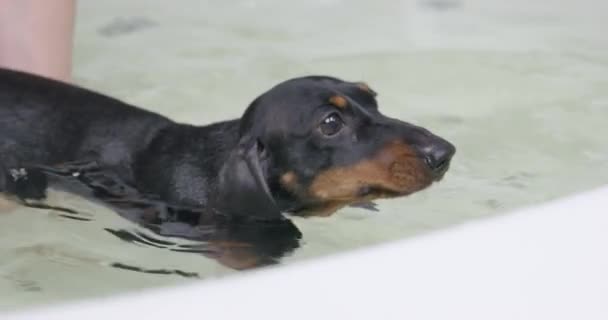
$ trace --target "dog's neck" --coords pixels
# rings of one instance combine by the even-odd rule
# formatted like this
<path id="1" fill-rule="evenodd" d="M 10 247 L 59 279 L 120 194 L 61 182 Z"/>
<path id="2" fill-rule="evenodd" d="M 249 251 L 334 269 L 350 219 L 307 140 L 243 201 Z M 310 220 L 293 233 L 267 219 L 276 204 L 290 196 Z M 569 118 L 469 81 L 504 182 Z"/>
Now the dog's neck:
<path id="1" fill-rule="evenodd" d="M 178 200 L 182 203 L 188 203 L 192 205 L 206 205 L 217 195 L 221 171 L 231 155 L 238 147 L 240 120 L 236 119 L 203 126 L 194 126 L 183 124 L 171 125 L 157 133 L 157 136 L 137 159 L 137 181 L 143 181 L 146 186 L 153 186 L 147 192 L 159 194 L 162 198 Z M 278 177 L 266 176 L 266 182 L 280 211 L 284 211 L 292 206 L 289 195 L 283 190 L 278 182 Z M 207 190 L 194 190 L 191 185 L 165 184 L 161 181 L 171 181 L 174 176 L 187 176 L 188 178 L 179 181 L 192 181 L 192 179 L 201 179 L 205 182 L 198 185 L 207 185 Z M 167 162 L 166 157 L 172 157 L 171 168 L 166 168 Z M 165 177 L 158 177 L 164 174 L 168 175 Z"/>

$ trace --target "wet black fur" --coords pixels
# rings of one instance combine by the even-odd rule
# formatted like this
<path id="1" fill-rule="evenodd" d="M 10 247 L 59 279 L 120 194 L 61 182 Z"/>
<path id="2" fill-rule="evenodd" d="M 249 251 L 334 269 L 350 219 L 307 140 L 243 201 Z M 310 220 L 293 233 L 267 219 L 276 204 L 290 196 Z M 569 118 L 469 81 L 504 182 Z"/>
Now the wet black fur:
<path id="1" fill-rule="evenodd" d="M 9 170 L 32 165 L 53 165 L 78 161 L 94 160 L 106 170 L 114 173 L 128 184 L 144 193 L 154 194 L 167 202 L 191 206 L 211 206 L 230 215 L 254 216 L 263 219 L 280 218 L 280 211 L 295 211 L 313 204 L 314 199 L 300 197 L 283 189 L 279 182 L 280 176 L 289 170 L 295 172 L 304 187 L 320 172 L 331 167 L 348 165 L 370 156 L 387 142 L 398 138 L 412 146 L 425 160 L 439 147 L 451 157 L 454 151 L 452 145 L 422 128 L 384 116 L 379 112 L 373 94 L 360 89 L 356 84 L 329 77 L 313 76 L 294 79 L 281 83 L 256 99 L 247 109 L 242 118 L 203 126 L 176 123 L 165 117 L 83 88 L 24 73 L 0 69 L 0 191 L 9 192 L 14 189 L 15 179 Z M 318 123 L 329 114 L 338 112 L 346 124 L 345 129 L 333 138 L 324 137 L 318 130 Z M 351 108 L 340 110 L 326 102 L 335 93 L 348 97 Z M 201 101 L 201 108 L 212 107 Z"/>

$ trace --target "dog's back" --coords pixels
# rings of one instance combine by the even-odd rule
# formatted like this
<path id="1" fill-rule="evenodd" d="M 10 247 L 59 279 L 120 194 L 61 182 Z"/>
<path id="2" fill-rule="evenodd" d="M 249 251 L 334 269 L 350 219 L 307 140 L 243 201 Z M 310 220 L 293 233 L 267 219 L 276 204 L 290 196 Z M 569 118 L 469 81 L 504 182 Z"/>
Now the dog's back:
<path id="1" fill-rule="evenodd" d="M 157 131 L 172 122 L 163 117 L 128 105 L 122 102 L 85 89 L 52 80 L 14 71 L 0 69 L 0 161 L 6 168 L 30 163 L 43 164 L 55 164 L 94 156 L 106 165 L 115 166 L 127 161 L 151 139 Z"/>

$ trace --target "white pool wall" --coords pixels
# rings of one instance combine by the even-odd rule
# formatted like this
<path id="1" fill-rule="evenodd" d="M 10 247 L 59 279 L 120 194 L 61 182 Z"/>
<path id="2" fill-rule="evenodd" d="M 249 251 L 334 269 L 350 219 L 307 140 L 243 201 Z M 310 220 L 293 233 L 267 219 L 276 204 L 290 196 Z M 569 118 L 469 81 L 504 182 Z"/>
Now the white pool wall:
<path id="1" fill-rule="evenodd" d="M 291 265 L 249 272 L 222 279 L 202 282 L 198 284 L 61 305 L 1 316 L 2 319 L 138 319 L 173 319 L 198 317 L 206 319 L 507 319 L 608 319 L 608 186 L 599 189 L 490 219 L 469 223 L 453 228 L 419 237 Z"/>

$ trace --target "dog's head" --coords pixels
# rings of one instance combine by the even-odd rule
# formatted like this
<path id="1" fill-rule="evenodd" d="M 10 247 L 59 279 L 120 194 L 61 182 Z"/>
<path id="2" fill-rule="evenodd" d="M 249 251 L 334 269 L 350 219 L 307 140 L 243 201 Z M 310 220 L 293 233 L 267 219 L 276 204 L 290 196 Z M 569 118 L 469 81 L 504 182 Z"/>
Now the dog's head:
<path id="1" fill-rule="evenodd" d="M 378 109 L 375 92 L 363 82 L 346 82 L 335 78 L 319 76 L 310 76 L 286 81 L 274 87 L 253 101 L 241 119 L 239 144 L 224 166 L 220 176 L 221 185 L 233 211 L 238 210 L 264 218 L 273 217 L 279 210 L 304 215 L 329 215 L 343 206 L 380 198 L 404 196 L 423 189 L 443 177 L 455 152 L 455 147 L 447 141 L 418 126 L 384 116 Z"/>

